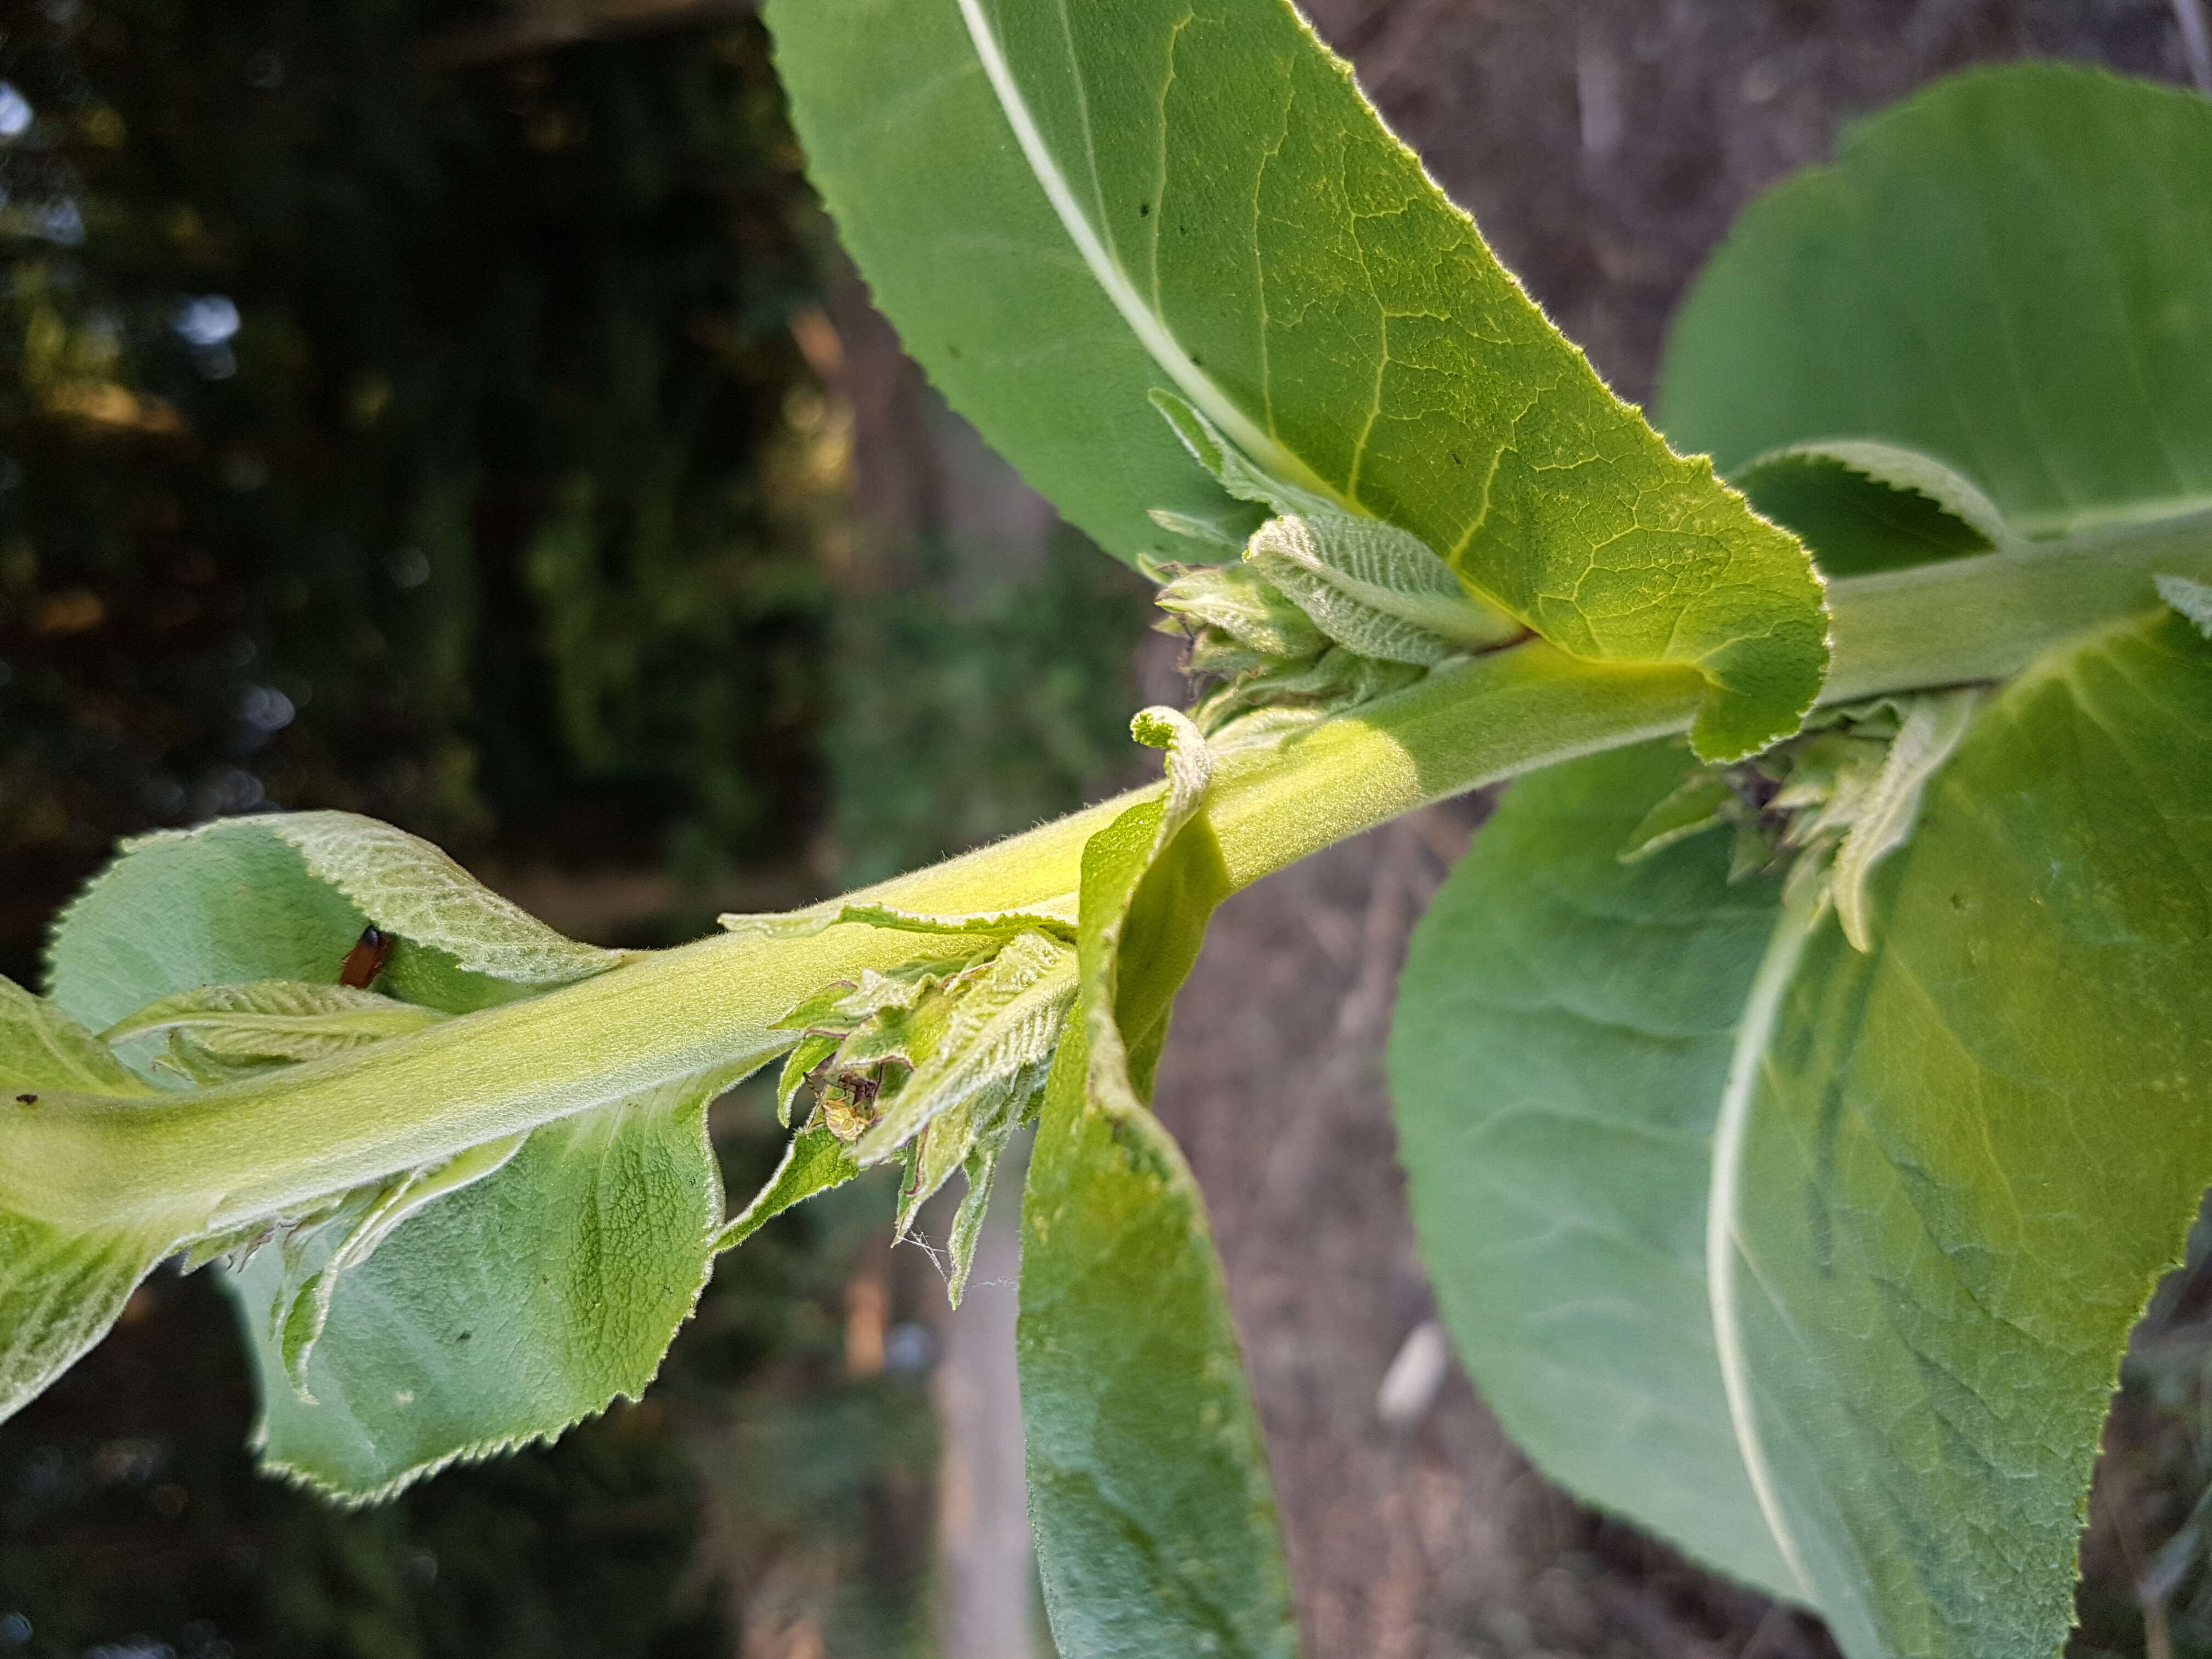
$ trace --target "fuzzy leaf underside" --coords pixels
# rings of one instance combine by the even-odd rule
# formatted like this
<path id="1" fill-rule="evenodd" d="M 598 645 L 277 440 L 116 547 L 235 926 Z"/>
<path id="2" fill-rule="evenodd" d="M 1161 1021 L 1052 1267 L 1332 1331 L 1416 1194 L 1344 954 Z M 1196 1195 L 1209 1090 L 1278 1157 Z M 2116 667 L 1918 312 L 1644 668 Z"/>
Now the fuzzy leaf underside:
<path id="1" fill-rule="evenodd" d="M 772 1219 L 810 1197 L 852 1180 L 861 1173 L 861 1166 L 845 1144 L 826 1125 L 805 1128 L 795 1134 L 769 1179 L 743 1211 L 730 1219 L 715 1238 L 716 1251 L 736 1248 Z"/>
<path id="2" fill-rule="evenodd" d="M 1789 732 L 1814 698 L 1826 659 L 1819 586 L 1791 538 L 1750 514 L 1703 459 L 1675 457 L 1542 316 L 1285 0 L 1145 0 L 1111 8 L 1024 7 L 997 0 L 778 0 L 768 14 L 810 170 L 879 303 L 952 402 L 1074 521 L 1123 558 L 1211 556 L 1256 528 L 1151 414 L 1153 392 L 1183 398 L 1271 479 L 1407 532 L 1443 557 L 1477 595 L 1571 653 L 1597 659 L 1694 665 L 1712 686 L 1692 735 L 1708 757 L 1735 757 Z M 1204 526 L 1199 543 L 1165 532 L 1153 511 Z"/>
<path id="3" fill-rule="evenodd" d="M 36 1397 L 111 1328 L 133 1291 L 178 1242 L 178 1231 L 147 1226 L 91 1231 L 62 1228 L 37 1218 L 0 1212 L 0 1422 Z"/>
<path id="4" fill-rule="evenodd" d="M 436 1196 L 374 1238 L 326 1225 L 262 1245 L 232 1279 L 262 1389 L 261 1445 L 268 1466 L 349 1500 L 381 1497 L 445 1463 L 550 1436 L 646 1384 L 702 1285 L 722 1206 L 718 1171 L 704 1133 L 704 1103 L 729 1078 L 702 1076 L 541 1126 L 502 1164 L 505 1147 L 482 1149 L 423 1176 Z M 390 1018 L 395 1006 L 428 1018 L 512 1000 L 617 964 L 621 956 L 568 941 L 481 888 L 436 849 L 374 822 L 328 813 L 234 819 L 133 842 L 63 915 L 49 952 L 57 1004 L 89 1023 L 156 1024 L 228 1002 L 260 1007 L 262 1019 Z M 378 985 L 395 999 L 354 994 L 335 983 L 348 951 L 372 921 L 398 941 Z M 319 1273 L 349 1240 L 374 1250 L 334 1275 Z M 451 1176 L 473 1159 L 499 1167 L 454 1191 Z M 365 1191 L 336 1199 L 372 1219 L 377 1194 Z M 173 1249 L 201 1231 L 185 1225 L 162 1242 Z"/>
<path id="5" fill-rule="evenodd" d="M 451 956 L 463 969 L 519 986 L 549 987 L 590 976 L 622 963 L 626 954 L 572 941 L 480 884 L 441 849 L 391 825 L 347 812 L 313 811 L 272 815 L 264 820 L 271 832 L 299 851 L 315 878 L 337 889 L 384 930 Z"/>
<path id="6" fill-rule="evenodd" d="M 112 1096 L 146 1095 L 149 1086 L 118 1060 L 106 1045 L 52 1000 L 37 996 L 0 977 L 0 1082 L 10 1103 L 34 1109 L 36 1101 L 22 1102 L 20 1096 L 49 1089 Z"/>
<path id="7" fill-rule="evenodd" d="M 1242 550 L 1242 562 L 1328 639 L 1360 654 L 1398 663 L 1432 665 L 1456 652 L 1495 647 L 1522 631 L 1518 624 L 1473 597 L 1448 565 L 1410 532 L 1269 478 L 1242 455 L 1206 416 L 1174 394 L 1155 391 L 1151 398 L 1186 448 L 1232 497 L 1267 505 L 1277 514 L 1250 537 Z"/>
<path id="8" fill-rule="evenodd" d="M 422 1029 L 444 1017 L 438 1011 L 347 987 L 266 979 L 245 985 L 211 985 L 159 1000 L 102 1033 L 105 1042 L 126 1046 L 144 1039 L 165 1040 L 167 1051 L 146 1050 L 149 1069 L 167 1065 L 198 1082 L 211 1084 L 259 1074 L 276 1066 L 327 1057 Z"/>
<path id="9" fill-rule="evenodd" d="M 606 970 L 625 957 L 567 939 L 481 885 L 435 847 L 378 822 L 343 813 L 316 812 L 221 819 L 191 830 L 156 834 L 125 844 L 118 860 L 89 883 L 57 921 L 48 949 L 48 973 L 54 998 L 87 1026 L 104 1030 L 158 1000 L 207 986 L 274 980 L 335 984 L 348 951 L 372 922 L 398 941 L 377 989 L 447 1012 L 465 1012 Z"/>
<path id="10" fill-rule="evenodd" d="M 34 1398 L 108 1330 L 138 1283 L 191 1228 L 189 1218 L 90 1231 L 59 1227 L 40 1218 L 0 1209 L 0 1421 Z M 129 1098 L 152 1092 L 94 1037 L 53 1005 L 0 978 L 0 1111 L 37 1112 L 39 1091 L 51 1090 Z"/>
<path id="11" fill-rule="evenodd" d="M 552 1437 L 620 1397 L 639 1397 L 704 1285 L 721 1213 L 721 1190 L 704 1121 L 712 1085 L 689 1084 L 592 1109 L 539 1127 L 502 1169 L 416 1212 L 335 1285 L 325 1324 L 295 1383 L 270 1314 L 283 1289 L 280 1252 L 264 1248 L 231 1280 L 252 1346 L 262 1401 L 257 1438 L 266 1467 L 346 1500 L 374 1501 L 441 1468 Z"/>
<path id="12" fill-rule="evenodd" d="M 1570 764 L 1517 787 L 1416 935 L 1391 1052 L 1394 1091 L 1422 1248 L 1468 1369 L 1515 1436 L 1557 1478 L 1751 1583 L 1820 1607 L 1851 1659 L 2043 1659 L 2065 1636 L 2087 1479 L 2129 1327 L 2180 1246 L 2212 1169 L 2212 647 L 2176 615 L 2125 623 L 2045 661 L 1989 703 L 1928 791 L 1917 831 L 1873 876 L 1874 949 L 1855 951 L 1831 918 L 1792 940 L 1773 880 L 1729 884 L 1724 837 L 1694 837 L 1626 865 L 1618 852 L 1687 758 L 1659 745 Z M 1762 975 L 1778 990 L 1759 1019 Z"/>
<path id="13" fill-rule="evenodd" d="M 1187 727 L 1170 761 L 1171 789 L 1128 811 L 1090 841 L 1083 863 L 1079 1009 L 1054 1062 L 1025 1192 L 1018 1349 L 1034 1529 L 1056 1645 L 1070 1659 L 1205 1653 L 1227 1659 L 1285 1659 L 1297 1646 L 1264 1449 L 1199 1190 L 1176 1147 L 1145 1105 L 1174 992 L 1195 959 L 1208 915 L 1227 890 L 1216 844 L 1197 808 L 1205 784 L 1183 764 L 1203 748 Z"/>

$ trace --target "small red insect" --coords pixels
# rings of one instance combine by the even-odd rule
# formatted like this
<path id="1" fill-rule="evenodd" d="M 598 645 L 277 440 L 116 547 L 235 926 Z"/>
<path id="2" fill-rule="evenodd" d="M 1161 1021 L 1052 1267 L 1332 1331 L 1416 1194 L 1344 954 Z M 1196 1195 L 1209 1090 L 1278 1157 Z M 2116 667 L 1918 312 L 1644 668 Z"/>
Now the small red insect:
<path id="1" fill-rule="evenodd" d="M 349 988 L 366 989 L 384 969 L 392 951 L 394 940 L 373 926 L 365 927 L 356 943 L 350 948 L 341 967 L 338 983 Z"/>

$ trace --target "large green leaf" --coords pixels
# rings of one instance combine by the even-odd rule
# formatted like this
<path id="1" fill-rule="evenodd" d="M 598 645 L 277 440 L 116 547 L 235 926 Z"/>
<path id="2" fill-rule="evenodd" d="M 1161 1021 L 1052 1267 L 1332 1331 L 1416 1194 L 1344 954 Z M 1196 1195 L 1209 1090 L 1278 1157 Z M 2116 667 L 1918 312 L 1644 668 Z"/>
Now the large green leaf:
<path id="1" fill-rule="evenodd" d="M 266 1245 L 234 1279 L 242 1316 L 252 1336 L 263 1408 L 258 1438 L 267 1467 L 346 1498 L 376 1499 L 453 1461 L 481 1457 L 556 1434 L 621 1395 L 640 1396 L 706 1282 L 723 1199 L 704 1120 L 712 1085 L 690 1085 L 599 1108 L 542 1127 L 499 1171 L 420 1211 L 337 1282 L 326 1320 L 295 1388 L 275 1322 L 285 1307 L 283 1251 Z"/>
<path id="2" fill-rule="evenodd" d="M 1895 109 L 1844 130 L 1836 164 L 1798 174 L 1752 204 L 1695 287 L 1676 324 L 1662 376 L 1660 422 L 1674 441 L 1732 471 L 1761 453 L 1803 441 L 1869 436 L 1926 453 L 1979 485 L 2020 534 L 2046 537 L 2088 525 L 2160 517 L 2212 507 L 2212 101 L 2187 92 L 2054 64 L 2027 64 L 1975 71 L 1941 82 Z"/>
<path id="3" fill-rule="evenodd" d="M 1745 1578 L 1820 1608 L 1852 1658 L 2043 1659 L 2064 1638 L 2087 1480 L 2126 1333 L 2212 1181 L 2212 644 L 2170 612 L 2121 626 L 2046 659 L 1994 698 L 1927 793 L 1917 832 L 1875 873 L 1869 953 L 1759 883 L 1729 885 L 1724 843 L 1694 837 L 1631 866 L 1618 853 L 1687 757 L 1657 747 L 1573 763 L 1517 787 L 1449 883 L 1413 944 L 1390 1060 L 1414 1212 L 1446 1316 L 1473 1374 L 1523 1445 L 1562 1480 Z"/>
<path id="4" fill-rule="evenodd" d="M 1799 551 L 1694 461 L 1676 458 L 1540 314 L 1285 0 L 1133 0 L 1110 7 L 1030 6 L 998 0 L 779 0 L 769 9 L 779 64 L 815 179 L 880 303 L 951 399 L 1076 522 L 1118 554 L 1193 556 L 1198 544 L 1164 534 L 1151 509 L 1216 524 L 1238 542 L 1258 520 L 1209 480 L 1148 406 L 1154 390 L 1179 394 L 1266 475 L 1407 530 L 1445 558 L 1477 593 L 1578 656 L 1694 665 L 1714 686 L 1694 735 L 1705 753 L 1740 754 L 1791 729 L 1816 690 L 1825 651 L 1819 593 Z"/>
<path id="5" fill-rule="evenodd" d="M 1279 1659 L 1297 1648 L 1263 1443 L 1200 1197 L 1187 1164 L 1146 1106 L 1174 993 L 1195 960 L 1208 915 L 1227 890 L 1218 847 L 1200 811 L 1206 785 L 1204 742 L 1179 717 L 1167 792 L 1125 812 L 1089 842 L 1083 860 L 1079 1012 L 1054 1060 L 1025 1191 L 1018 1353 L 1039 1563 L 1058 1650 L 1071 1659 L 1205 1654 L 1221 1659 Z"/>
<path id="6" fill-rule="evenodd" d="M 541 1126 L 514 1152 L 497 1146 L 331 1199 L 333 1205 L 207 1243 L 253 1250 L 234 1284 L 262 1384 L 264 1454 L 270 1466 L 348 1498 L 378 1497 L 444 1463 L 552 1434 L 645 1384 L 704 1282 L 722 1205 L 717 1166 L 704 1133 L 704 1103 L 727 1078 L 702 1076 Z M 131 844 L 61 918 L 49 956 L 58 1006 L 122 1036 L 187 1024 L 249 1068 L 380 1039 L 421 1008 L 463 1012 L 605 970 L 623 957 L 566 939 L 477 884 L 439 850 L 388 826 L 335 812 L 228 820 Z M 364 927 L 374 924 L 397 941 L 379 984 L 398 1002 L 339 989 L 339 968 Z M 77 1261 L 101 1240 L 0 1239 L 0 1266 Z M 171 1249 L 200 1230 L 179 1226 L 160 1241 Z"/>
<path id="7" fill-rule="evenodd" d="M 1425 1256 L 1448 1323 L 1492 1407 L 1554 1478 L 1771 1591 L 1792 1588 L 1738 1458 L 1712 1344 L 1705 1280 L 1703 1203 L 1718 1093 L 1750 983 L 1775 921 L 1779 880 L 1729 884 L 1727 837 L 1699 836 L 1633 864 L 1621 860 L 1644 810 L 1679 782 L 1690 757 L 1665 742 L 1604 755 L 1536 775 L 1516 786 L 1473 843 L 1414 936 L 1395 1022 L 1389 1062 L 1396 1115 Z"/>

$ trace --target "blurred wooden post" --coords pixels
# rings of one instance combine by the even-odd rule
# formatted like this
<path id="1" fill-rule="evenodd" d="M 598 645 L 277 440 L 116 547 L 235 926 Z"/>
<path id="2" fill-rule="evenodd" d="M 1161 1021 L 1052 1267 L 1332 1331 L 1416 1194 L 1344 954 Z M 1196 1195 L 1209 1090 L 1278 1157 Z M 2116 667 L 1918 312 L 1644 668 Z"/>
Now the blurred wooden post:
<path id="1" fill-rule="evenodd" d="M 1033 1557 L 1026 1502 L 1024 1455 L 1014 1347 L 1019 1256 L 1018 1210 L 1021 1170 L 1011 1167 L 1001 1173 L 999 1196 L 983 1231 L 963 1304 L 945 1322 L 943 1353 L 933 1382 L 942 1442 L 939 1496 L 939 1645 L 949 1659 L 1034 1659 Z"/>

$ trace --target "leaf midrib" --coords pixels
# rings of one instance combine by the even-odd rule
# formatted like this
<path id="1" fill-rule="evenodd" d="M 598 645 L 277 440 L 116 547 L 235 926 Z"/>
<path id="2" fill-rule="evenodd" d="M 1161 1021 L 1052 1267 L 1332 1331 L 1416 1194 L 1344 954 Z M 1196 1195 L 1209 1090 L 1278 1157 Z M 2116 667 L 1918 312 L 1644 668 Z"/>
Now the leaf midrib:
<path id="1" fill-rule="evenodd" d="M 1714 1132 L 1705 1231 L 1706 1284 L 1716 1354 L 1739 1455 L 1768 1532 L 1808 1605 L 1817 1605 L 1810 1574 L 1780 1504 L 1778 1490 L 1758 1424 L 1750 1364 L 1738 1322 L 1736 1267 L 1744 1253 L 1738 1225 L 1743 1201 L 1743 1164 L 1764 1062 L 1781 1009 L 1815 918 L 1810 890 L 1783 906 L 1753 982 L 1737 1030 Z"/>
<path id="2" fill-rule="evenodd" d="M 963 21 L 992 92 L 1041 190 L 1090 273 L 1156 365 L 1255 463 L 1279 479 L 1348 507 L 1344 495 L 1271 434 L 1260 428 L 1193 359 L 1176 340 L 1164 317 L 1147 303 L 1131 276 L 1088 216 L 1032 113 L 984 8 L 984 0 L 957 0 Z M 1084 125 L 1088 135 L 1088 110 L 1080 63 L 1071 52 L 1070 71 L 1084 108 Z M 1096 178 L 1096 153 L 1090 160 Z"/>

